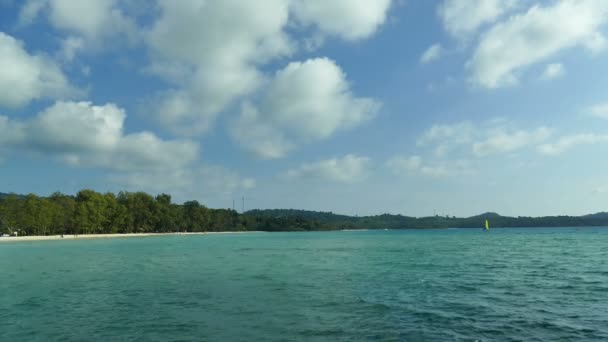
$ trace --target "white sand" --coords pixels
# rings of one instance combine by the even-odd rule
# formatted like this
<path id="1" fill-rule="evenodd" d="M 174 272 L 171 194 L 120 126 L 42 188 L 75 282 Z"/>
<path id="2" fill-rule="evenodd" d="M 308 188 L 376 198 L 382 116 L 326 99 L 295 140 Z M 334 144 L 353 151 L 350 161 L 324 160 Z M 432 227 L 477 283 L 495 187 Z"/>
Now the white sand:
<path id="1" fill-rule="evenodd" d="M 253 233 L 260 233 L 256 231 L 227 231 L 225 232 L 199 232 L 177 233 L 179 232 L 171 233 L 139 233 L 117 234 L 91 234 L 67 235 L 60 236 L 62 235 L 38 236 L 28 236 L 6 237 L 0 237 L 0 243 L 5 242 L 34 241 L 57 240 L 91 239 L 104 238 L 115 238 L 138 237 L 160 236 L 179 235 L 194 235 L 217 234 L 230 234 Z"/>

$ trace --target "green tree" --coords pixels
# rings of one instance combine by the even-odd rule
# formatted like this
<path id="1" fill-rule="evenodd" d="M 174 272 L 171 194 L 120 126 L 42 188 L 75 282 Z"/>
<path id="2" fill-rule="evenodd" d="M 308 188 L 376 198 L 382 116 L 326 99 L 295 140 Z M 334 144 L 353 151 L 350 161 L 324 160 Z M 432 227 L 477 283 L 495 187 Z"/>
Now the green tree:
<path id="1" fill-rule="evenodd" d="M 209 214 L 209 209 L 201 205 L 198 201 L 194 200 L 183 203 L 184 211 L 184 220 L 185 226 L 189 232 L 198 232 L 207 231 L 209 227 L 209 223 L 210 219 Z"/>
<path id="2" fill-rule="evenodd" d="M 51 195 L 49 199 L 55 207 L 54 214 L 52 220 L 52 234 L 61 234 L 74 233 L 73 219 L 76 206 L 76 202 L 74 197 L 55 192 Z"/>
<path id="3" fill-rule="evenodd" d="M 106 212 L 107 211 L 105 197 L 99 193 L 92 190 L 87 189 L 79 191 L 76 197 L 76 205 L 74 217 L 74 223 L 76 227 L 75 232 L 78 233 L 88 234 L 93 233 L 102 233 L 104 225 L 107 221 Z"/>

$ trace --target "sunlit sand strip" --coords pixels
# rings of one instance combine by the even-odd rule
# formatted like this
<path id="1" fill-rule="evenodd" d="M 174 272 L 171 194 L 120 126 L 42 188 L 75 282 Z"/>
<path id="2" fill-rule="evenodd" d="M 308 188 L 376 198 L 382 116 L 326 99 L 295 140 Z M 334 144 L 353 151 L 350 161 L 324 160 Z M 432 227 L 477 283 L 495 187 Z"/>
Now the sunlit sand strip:
<path id="1" fill-rule="evenodd" d="M 86 239 L 109 238 L 143 237 L 156 236 L 190 235 L 226 234 L 258 233 L 261 233 L 258 231 L 227 231 L 223 232 L 192 232 L 158 233 L 139 233 L 117 234 L 88 234 L 70 235 L 30 236 L 22 236 L 0 237 L 0 243 L 5 242 L 41 241 L 52 240 L 65 240 Z"/>

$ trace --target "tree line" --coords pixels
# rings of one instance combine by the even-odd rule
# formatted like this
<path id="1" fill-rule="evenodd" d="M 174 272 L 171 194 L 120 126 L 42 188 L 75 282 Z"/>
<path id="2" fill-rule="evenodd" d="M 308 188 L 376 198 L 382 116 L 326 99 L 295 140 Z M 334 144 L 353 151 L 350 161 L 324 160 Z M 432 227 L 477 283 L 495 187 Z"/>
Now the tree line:
<path id="1" fill-rule="evenodd" d="M 489 219 L 491 227 L 561 227 L 608 226 L 608 213 L 579 216 L 511 217 L 490 213 L 464 218 L 445 216 L 415 217 L 387 214 L 357 217 L 322 212 L 287 209 L 252 210 L 242 214 L 230 209 L 211 209 L 196 201 L 188 201 L 182 204 L 173 203 L 170 195 L 164 194 L 153 196 L 143 192 L 100 193 L 86 188 L 73 196 L 57 192 L 47 197 L 32 195 L 0 194 L 0 234 L 37 235 L 82 234 L 191 232 L 236 231 L 313 231 L 351 229 L 417 229 L 440 228 L 483 228 L 485 219 Z"/>
<path id="2" fill-rule="evenodd" d="M 0 231 L 6 234 L 11 234 L 16 231 L 21 235 L 95 234 L 110 233 L 148 233 L 222 231 L 247 230 L 247 222 L 233 210 L 208 208 L 196 201 L 190 201 L 180 204 L 172 203 L 170 195 L 160 194 L 154 197 L 144 192 L 101 193 L 91 190 L 81 190 L 74 197 L 57 192 L 48 197 L 41 197 L 31 194 L 25 196 L 13 195 L 4 196 L 0 201 Z"/>

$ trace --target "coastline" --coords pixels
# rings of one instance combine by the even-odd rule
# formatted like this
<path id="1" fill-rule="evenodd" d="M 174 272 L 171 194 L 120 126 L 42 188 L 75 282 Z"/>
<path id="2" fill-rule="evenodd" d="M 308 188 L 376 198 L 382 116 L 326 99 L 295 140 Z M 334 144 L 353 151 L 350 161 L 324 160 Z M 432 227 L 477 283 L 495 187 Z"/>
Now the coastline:
<path id="1" fill-rule="evenodd" d="M 0 243 L 7 242 L 41 241 L 62 240 L 82 240 L 93 239 L 116 238 L 142 237 L 163 236 L 195 235 L 231 234 L 258 233 L 262 231 L 223 231 L 221 232 L 183 232 L 161 233 L 136 233 L 114 234 L 81 234 L 77 235 L 67 234 L 62 236 L 60 235 L 36 236 L 22 236 L 0 237 Z"/>

